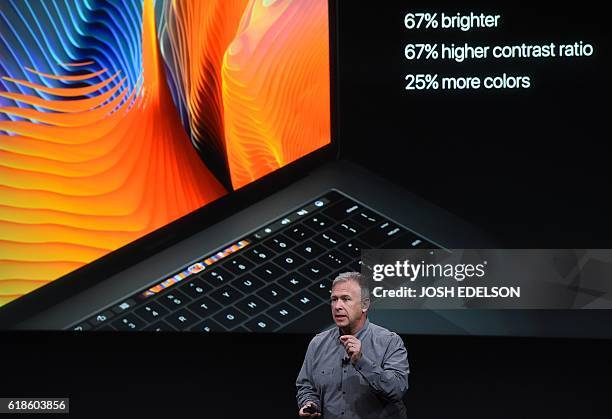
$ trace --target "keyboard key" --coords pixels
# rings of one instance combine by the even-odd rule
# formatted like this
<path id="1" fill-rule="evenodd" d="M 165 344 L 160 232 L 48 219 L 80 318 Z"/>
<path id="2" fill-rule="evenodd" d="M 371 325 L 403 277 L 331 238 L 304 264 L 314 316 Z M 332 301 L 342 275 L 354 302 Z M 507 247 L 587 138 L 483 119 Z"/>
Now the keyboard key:
<path id="1" fill-rule="evenodd" d="M 75 331 L 86 331 L 91 329 L 92 327 L 91 325 L 85 322 L 78 324 L 70 328 L 70 330 Z"/>
<path id="2" fill-rule="evenodd" d="M 359 239 L 369 246 L 375 248 L 387 241 L 395 238 L 400 236 L 405 230 L 393 223 L 388 221 L 383 221 L 383 222 L 367 231 L 363 234 L 359 236 Z"/>
<path id="3" fill-rule="evenodd" d="M 269 332 L 274 330 L 279 327 L 279 324 L 266 315 L 260 315 L 246 323 L 246 327 L 250 330 L 254 332 Z"/>
<path id="4" fill-rule="evenodd" d="M 417 248 L 426 242 L 410 232 L 404 232 L 389 242 L 384 245 L 384 248 L 389 249 L 406 249 Z"/>
<path id="5" fill-rule="evenodd" d="M 217 322 L 212 319 L 206 319 L 190 329 L 192 331 L 208 333 L 215 332 L 222 332 L 226 330 Z"/>
<path id="6" fill-rule="evenodd" d="M 331 219 L 321 214 L 316 214 L 305 220 L 304 223 L 306 225 L 310 228 L 316 231 L 322 231 L 328 228 L 332 227 L 335 222 Z"/>
<path id="7" fill-rule="evenodd" d="M 291 217 L 295 219 L 294 220 L 306 218 L 311 212 L 314 212 L 315 208 L 308 208 L 308 205 L 305 205 L 305 206 L 297 210 L 291 214 Z"/>
<path id="8" fill-rule="evenodd" d="M 405 229 L 396 225 L 391 223 L 389 227 L 386 230 L 386 236 L 392 239 L 398 237 L 406 231 Z"/>
<path id="9" fill-rule="evenodd" d="M 289 239 L 280 233 L 278 236 L 266 240 L 263 244 L 268 247 L 280 253 L 285 251 L 294 246 L 295 242 Z"/>
<path id="10" fill-rule="evenodd" d="M 331 270 L 319 262 L 318 261 L 314 261 L 309 263 L 303 267 L 299 269 L 299 272 L 309 278 L 313 281 L 321 279 L 327 276 L 331 271 Z"/>
<path id="11" fill-rule="evenodd" d="M 427 241 L 420 239 L 416 239 L 411 245 L 412 248 L 416 248 L 433 249 L 439 249 L 439 247 Z"/>
<path id="12" fill-rule="evenodd" d="M 288 296 L 289 294 L 285 289 L 280 286 L 276 284 L 271 284 L 261 290 L 257 292 L 257 295 L 272 304 L 278 303 Z"/>
<path id="13" fill-rule="evenodd" d="M 197 322 L 200 319 L 192 313 L 186 309 L 181 309 L 176 312 L 171 314 L 164 319 L 167 322 L 178 330 L 186 330 L 190 326 Z"/>
<path id="14" fill-rule="evenodd" d="M 365 229 L 358 224 L 348 220 L 347 220 L 340 223 L 333 228 L 334 231 L 346 237 L 352 237 L 363 232 Z"/>
<path id="15" fill-rule="evenodd" d="M 232 304 L 239 300 L 244 294 L 236 289 L 229 285 L 227 285 L 212 293 L 211 297 L 221 304 L 223 306 L 227 305 Z"/>
<path id="16" fill-rule="evenodd" d="M 209 284 L 208 284 L 203 280 L 199 278 L 195 278 L 187 283 L 180 286 L 179 290 L 190 296 L 192 299 L 196 299 L 204 295 L 214 288 Z"/>
<path id="17" fill-rule="evenodd" d="M 173 328 L 167 323 L 163 321 L 159 321 L 155 323 L 150 325 L 144 329 L 142 330 L 147 331 L 157 332 L 168 331 L 174 331 L 175 329 Z"/>
<path id="18" fill-rule="evenodd" d="M 279 256 L 273 260 L 276 264 L 288 271 L 294 270 L 299 266 L 306 262 L 305 260 L 293 252 L 289 251 L 289 252 L 283 254 Z"/>
<path id="19" fill-rule="evenodd" d="M 123 331 L 134 331 L 144 329 L 145 323 L 133 314 L 129 314 L 113 322 L 113 326 L 118 330 Z"/>
<path id="20" fill-rule="evenodd" d="M 338 251 L 332 251 L 318 259 L 320 260 L 333 269 L 339 268 L 350 262 L 353 260 L 342 253 Z"/>
<path id="21" fill-rule="evenodd" d="M 205 283 L 209 284 L 215 287 L 221 286 L 230 282 L 235 276 L 230 273 L 226 270 L 220 267 L 216 267 L 211 270 L 204 273 L 201 276 Z"/>
<path id="22" fill-rule="evenodd" d="M 110 311 L 107 310 L 94 316 L 87 321 L 94 327 L 99 326 L 105 323 L 108 323 L 110 319 L 114 317 L 114 314 Z"/>
<path id="23" fill-rule="evenodd" d="M 295 241 L 303 241 L 311 237 L 315 234 L 312 230 L 303 225 L 299 224 L 290 227 L 284 232 L 288 237 Z"/>
<path id="24" fill-rule="evenodd" d="M 354 259 L 357 258 L 361 258 L 361 253 L 362 249 L 368 247 L 363 247 L 363 244 L 359 240 L 353 239 L 341 245 L 338 249 L 347 255 Z"/>
<path id="25" fill-rule="evenodd" d="M 175 290 L 167 294 L 161 296 L 155 300 L 157 302 L 161 304 L 165 307 L 171 311 L 175 310 L 186 305 L 192 299 L 185 294 L 177 290 Z"/>
<path id="26" fill-rule="evenodd" d="M 265 262 L 269 260 L 274 256 L 275 256 L 275 252 L 261 245 L 252 248 L 248 248 L 244 251 L 243 255 L 256 264 L 260 264 Z"/>
<path id="27" fill-rule="evenodd" d="M 237 256 L 231 260 L 227 262 L 223 265 L 227 270 L 236 275 L 242 274 L 254 267 L 253 263 L 249 262 L 245 257 Z"/>
<path id="28" fill-rule="evenodd" d="M 326 248 L 332 248 L 338 245 L 345 240 L 342 236 L 336 233 L 331 231 L 327 231 L 315 237 L 314 240 Z"/>
<path id="29" fill-rule="evenodd" d="M 303 312 L 309 311 L 319 305 L 322 302 L 319 298 L 307 291 L 302 291 L 289 299 L 289 302 L 294 306 Z"/>
<path id="30" fill-rule="evenodd" d="M 232 281 L 231 285 L 242 292 L 246 294 L 253 292 L 258 289 L 259 289 L 265 285 L 265 283 L 251 274 L 247 274 L 243 276 L 233 281 Z"/>
<path id="31" fill-rule="evenodd" d="M 276 280 L 285 274 L 285 272 L 277 266 L 269 262 L 264 264 L 253 271 L 257 276 L 267 282 L 274 281 Z"/>
<path id="32" fill-rule="evenodd" d="M 285 323 L 295 319 L 300 316 L 300 312 L 285 302 L 283 302 L 268 310 L 266 313 L 270 317 L 280 323 Z"/>
<path id="33" fill-rule="evenodd" d="M 257 239 L 261 239 L 266 237 L 276 232 L 280 229 L 280 226 L 272 224 L 270 224 L 255 233 L 254 236 Z"/>
<path id="34" fill-rule="evenodd" d="M 383 217 L 369 210 L 361 209 L 357 211 L 356 210 L 354 215 L 350 217 L 350 220 L 362 225 L 365 227 L 369 227 L 379 223 L 383 220 Z"/>
<path id="35" fill-rule="evenodd" d="M 260 313 L 271 305 L 255 295 L 251 295 L 244 298 L 236 304 L 237 308 L 249 316 L 252 316 Z"/>
<path id="36" fill-rule="evenodd" d="M 293 249 L 294 252 L 307 260 L 311 260 L 315 258 L 324 253 L 324 249 L 313 241 L 308 241 L 304 243 L 301 243 L 294 248 Z"/>
<path id="37" fill-rule="evenodd" d="M 189 311 L 190 310 L 202 318 L 205 318 L 221 309 L 221 305 L 218 304 L 211 299 L 205 296 L 196 301 L 188 306 Z"/>
<path id="38" fill-rule="evenodd" d="M 331 292 L 332 280 L 326 279 L 320 281 L 309 287 L 310 291 L 322 299 L 327 302 L 329 302 L 331 298 Z"/>
<path id="39" fill-rule="evenodd" d="M 363 209 L 362 206 L 348 199 L 345 199 L 334 205 L 324 210 L 323 214 L 337 221 L 341 221 L 354 214 L 359 210 Z"/>
<path id="40" fill-rule="evenodd" d="M 216 321 L 228 329 L 232 329 L 238 325 L 245 320 L 246 320 L 246 316 L 238 310 L 234 308 L 227 308 L 219 313 L 213 317 Z"/>
<path id="41" fill-rule="evenodd" d="M 159 304 L 153 301 L 152 301 L 134 311 L 136 314 L 143 319 L 149 322 L 154 322 L 158 320 L 166 314 L 168 313 L 168 310 Z"/>
<path id="42" fill-rule="evenodd" d="M 126 312 L 126 310 L 132 309 L 135 305 L 136 304 L 134 300 L 130 299 L 128 299 L 119 304 L 118 304 L 111 309 L 114 313 L 119 314 Z"/>
<path id="43" fill-rule="evenodd" d="M 311 282 L 298 273 L 292 273 L 284 277 L 279 280 L 278 283 L 292 292 L 296 292 L 311 284 Z"/>

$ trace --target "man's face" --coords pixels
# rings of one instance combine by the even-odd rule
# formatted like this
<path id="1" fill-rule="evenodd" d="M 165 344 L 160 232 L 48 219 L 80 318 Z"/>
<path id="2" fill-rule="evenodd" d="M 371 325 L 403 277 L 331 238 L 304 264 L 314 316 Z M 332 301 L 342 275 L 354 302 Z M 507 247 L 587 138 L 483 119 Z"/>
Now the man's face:
<path id="1" fill-rule="evenodd" d="M 337 326 L 343 328 L 352 328 L 357 325 L 365 313 L 362 312 L 361 295 L 361 290 L 359 285 L 356 281 L 350 280 L 337 283 L 333 288 L 331 296 L 331 307 L 334 320 Z"/>

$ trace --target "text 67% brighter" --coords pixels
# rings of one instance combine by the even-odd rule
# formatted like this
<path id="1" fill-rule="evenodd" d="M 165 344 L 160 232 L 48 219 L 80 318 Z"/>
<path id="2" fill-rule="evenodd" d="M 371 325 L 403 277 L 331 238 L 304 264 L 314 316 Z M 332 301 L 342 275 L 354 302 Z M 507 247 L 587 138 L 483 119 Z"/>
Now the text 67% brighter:
<path id="1" fill-rule="evenodd" d="M 418 29 L 422 27 L 427 28 L 432 28 L 434 29 L 438 27 L 438 22 L 436 18 L 437 13 L 406 13 L 404 20 L 404 24 L 407 29 Z"/>

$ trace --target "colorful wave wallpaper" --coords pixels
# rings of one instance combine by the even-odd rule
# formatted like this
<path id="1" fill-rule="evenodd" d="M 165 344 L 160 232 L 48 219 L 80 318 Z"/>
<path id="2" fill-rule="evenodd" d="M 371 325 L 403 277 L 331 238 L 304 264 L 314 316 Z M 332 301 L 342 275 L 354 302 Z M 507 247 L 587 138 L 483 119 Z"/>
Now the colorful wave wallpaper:
<path id="1" fill-rule="evenodd" d="M 329 65 L 327 0 L 3 0 L 0 4 L 0 306 L 7 303 L 292 162 L 330 142 Z"/>

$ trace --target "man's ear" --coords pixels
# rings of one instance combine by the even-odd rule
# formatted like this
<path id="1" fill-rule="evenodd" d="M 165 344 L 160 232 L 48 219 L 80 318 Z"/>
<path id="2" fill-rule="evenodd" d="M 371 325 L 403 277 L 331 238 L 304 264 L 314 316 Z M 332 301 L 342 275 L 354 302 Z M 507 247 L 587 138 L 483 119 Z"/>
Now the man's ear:
<path id="1" fill-rule="evenodd" d="M 362 312 L 367 312 L 370 306 L 370 299 L 369 298 L 361 300 Z"/>

